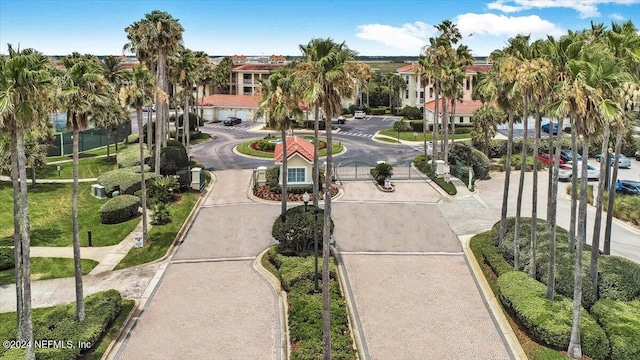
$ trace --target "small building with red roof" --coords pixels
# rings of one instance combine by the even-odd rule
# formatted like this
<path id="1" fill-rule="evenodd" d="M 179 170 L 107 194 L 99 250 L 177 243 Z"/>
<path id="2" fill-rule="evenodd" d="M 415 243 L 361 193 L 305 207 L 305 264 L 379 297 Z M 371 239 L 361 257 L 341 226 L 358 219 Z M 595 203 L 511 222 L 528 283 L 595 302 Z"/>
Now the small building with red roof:
<path id="1" fill-rule="evenodd" d="M 260 98 L 256 96 L 233 95 L 225 94 L 212 94 L 204 97 L 198 100 L 199 107 L 201 105 L 204 120 L 217 122 L 222 121 L 230 117 L 238 117 L 243 121 L 262 122 L 262 119 L 255 119 L 255 114 L 259 106 Z"/>
<path id="2" fill-rule="evenodd" d="M 478 100 L 460 100 L 455 103 L 456 107 L 454 117 L 451 121 L 454 125 L 463 124 L 472 124 L 471 120 L 474 112 L 482 106 L 482 102 Z M 435 111 L 435 100 L 426 103 L 427 123 L 433 123 Z M 443 99 L 439 99 L 438 115 L 441 122 L 443 111 Z M 452 114 L 452 105 L 448 100 L 447 105 L 447 114 L 450 118 Z"/>
<path id="3" fill-rule="evenodd" d="M 288 185 L 307 185 L 312 184 L 313 158 L 314 146 L 310 141 L 298 136 L 291 136 L 286 139 L 287 151 L 287 181 Z M 274 161 L 276 165 L 280 165 L 280 174 L 283 175 L 282 166 L 282 162 L 285 155 L 282 141 L 276 145 L 274 152 Z M 282 184 L 282 177 L 279 177 L 279 184 Z"/>

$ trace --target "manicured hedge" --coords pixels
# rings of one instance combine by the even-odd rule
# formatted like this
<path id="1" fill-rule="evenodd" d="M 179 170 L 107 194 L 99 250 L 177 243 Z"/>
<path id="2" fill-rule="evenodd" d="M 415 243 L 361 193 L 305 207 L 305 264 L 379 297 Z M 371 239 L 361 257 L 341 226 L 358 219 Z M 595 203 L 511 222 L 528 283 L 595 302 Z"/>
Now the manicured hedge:
<path id="1" fill-rule="evenodd" d="M 121 195 L 108 200 L 100 209 L 101 222 L 104 224 L 115 224 L 127 221 L 134 216 L 137 216 L 141 201 L 139 197 L 132 195 Z"/>
<path id="2" fill-rule="evenodd" d="M 478 252 L 483 256 L 484 260 L 498 276 L 500 276 L 508 272 L 514 271 L 513 267 L 507 262 L 504 259 L 496 247 L 492 243 L 491 238 L 487 232 L 483 234 L 479 234 L 473 237 L 470 244 L 474 253 Z"/>
<path id="3" fill-rule="evenodd" d="M 0 271 L 9 269 L 13 269 L 15 266 L 15 259 L 14 252 L 13 248 L 7 247 L 0 247 Z"/>
<path id="4" fill-rule="evenodd" d="M 462 142 L 456 142 L 450 147 L 449 154 L 450 158 L 456 162 L 461 162 L 469 166 L 473 167 L 474 174 L 477 179 L 487 179 L 489 175 L 490 162 L 488 158 L 485 154 L 466 143 Z"/>
<path id="5" fill-rule="evenodd" d="M 630 301 L 640 297 L 640 264 L 634 262 L 617 256 L 608 256 L 604 255 L 599 257 L 599 276 L 598 289 L 600 298 L 613 300 Z"/>
<path id="6" fill-rule="evenodd" d="M 119 168 L 126 168 L 140 165 L 140 151 L 139 147 L 132 143 L 132 146 L 129 146 L 124 149 L 120 150 L 117 154 L 117 164 Z M 145 148 L 143 152 L 145 161 L 147 163 L 150 156 L 149 151 Z"/>
<path id="7" fill-rule="evenodd" d="M 272 226 L 272 235 L 279 243 L 276 248 L 279 253 L 287 255 L 300 256 L 310 255 L 314 249 L 314 228 L 317 230 L 319 243 L 323 237 L 324 223 L 324 209 L 317 208 L 317 227 L 314 225 L 315 219 L 312 205 L 306 207 L 306 212 L 304 204 L 289 209 L 275 220 Z M 331 233 L 334 226 L 333 221 L 331 221 Z"/>
<path id="8" fill-rule="evenodd" d="M 572 323 L 572 309 L 573 305 L 572 300 L 558 295 L 552 302 L 546 299 L 546 287 L 542 284 L 524 273 L 513 271 L 499 277 L 498 284 L 500 291 L 499 297 L 506 309 L 515 315 L 521 324 L 527 328 L 534 339 L 557 349 L 566 349 L 569 345 Z M 606 359 L 610 352 L 609 342 L 604 331 L 587 311 L 582 308 L 581 313 L 581 331 L 582 349 L 584 354 L 594 359 Z"/>
<path id="9" fill-rule="evenodd" d="M 573 298 L 574 282 L 575 256 L 575 252 L 569 252 L 566 247 L 562 248 L 558 247 L 556 251 L 555 280 L 555 292 L 571 299 Z M 582 291 L 582 306 L 587 309 L 590 309 L 596 301 L 596 291 L 593 286 L 589 273 L 590 257 L 587 255 L 582 258 L 582 270 L 583 274 Z M 536 279 L 546 285 L 548 284 L 549 262 L 549 251 L 548 242 L 539 248 L 536 266 Z"/>
<path id="10" fill-rule="evenodd" d="M 456 186 L 451 183 L 446 182 L 443 178 L 438 178 L 435 173 L 431 166 L 430 159 L 425 160 L 424 155 L 420 155 L 415 157 L 413 162 L 415 167 L 421 172 L 425 174 L 432 180 L 441 188 L 450 195 L 455 195 L 457 192 Z"/>
<path id="11" fill-rule="evenodd" d="M 640 299 L 632 302 L 627 302 L 608 300 L 600 300 L 594 306 L 592 310 L 592 314 L 599 322 L 607 334 L 611 345 L 611 360 L 635 360 L 640 359 Z"/>
<path id="12" fill-rule="evenodd" d="M 141 180 L 140 175 L 130 170 L 124 170 L 120 169 L 118 170 L 110 171 L 102 174 L 97 179 L 98 183 L 105 187 L 106 196 L 111 196 L 116 187 L 120 187 L 120 194 L 125 194 L 134 195 L 136 191 L 141 190 Z M 155 178 L 155 174 L 150 172 L 151 173 L 145 174 L 145 179 L 148 180 Z"/>
<path id="13" fill-rule="evenodd" d="M 173 140 L 169 140 L 166 147 L 162 148 L 160 154 L 160 175 L 174 175 L 179 171 L 189 167 L 189 159 L 185 148 L 180 142 Z M 155 151 L 152 152 L 149 163 L 153 171 L 155 171 Z"/>
<path id="14" fill-rule="evenodd" d="M 109 290 L 104 292 L 96 293 L 85 298 L 85 319 L 82 323 L 75 320 L 75 303 L 48 308 L 34 309 L 33 314 L 33 330 L 35 340 L 48 340 L 69 341 L 73 344 L 84 343 L 97 344 L 100 338 L 120 312 L 122 300 L 120 293 L 115 290 Z M 73 347 L 41 349 L 36 349 L 36 359 L 67 360 L 74 360 L 80 357 L 81 350 L 78 346 Z M 0 347 L 0 357 L 4 359 L 25 359 L 24 349 L 13 349 L 6 351 L 5 347 Z M 1 337 L 5 339 L 14 339 L 16 332 L 16 322 L 12 321 L 8 325 L 3 323 Z M 15 321 L 15 312 L 12 317 Z"/>
<path id="15" fill-rule="evenodd" d="M 136 166 L 121 168 L 118 170 L 131 172 L 133 173 L 140 174 L 140 168 L 139 164 Z M 149 173 L 151 172 L 151 168 L 150 166 L 145 164 L 144 166 L 145 174 Z"/>

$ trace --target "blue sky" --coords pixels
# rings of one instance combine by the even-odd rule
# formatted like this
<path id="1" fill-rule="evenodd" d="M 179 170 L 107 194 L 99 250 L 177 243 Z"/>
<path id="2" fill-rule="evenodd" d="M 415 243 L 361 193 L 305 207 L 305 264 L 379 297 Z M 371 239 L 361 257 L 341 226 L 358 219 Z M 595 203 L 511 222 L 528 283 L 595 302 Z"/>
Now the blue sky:
<path id="1" fill-rule="evenodd" d="M 204 51 L 211 55 L 269 55 L 273 54 L 300 55 L 298 44 L 305 44 L 315 37 L 330 37 L 338 41 L 345 41 L 349 47 L 362 55 L 400 55 L 417 56 L 422 48 L 435 33 L 433 26 L 446 19 L 455 21 L 464 37 L 463 41 L 478 56 L 488 55 L 492 50 L 503 47 L 507 39 L 520 33 L 531 34 L 533 38 L 561 35 L 568 30 L 580 30 L 590 26 L 590 22 L 610 24 L 612 20 L 618 21 L 631 20 L 640 28 L 640 0 L 366 0 L 184 0 L 180 1 L 122 0 L 0 0 L 0 53 L 6 53 L 6 43 L 34 48 L 48 55 L 65 55 L 75 51 L 100 55 L 120 55 L 126 40 L 124 28 L 154 9 L 166 11 L 179 20 L 185 30 L 183 35 L 185 46 L 191 49 Z"/>

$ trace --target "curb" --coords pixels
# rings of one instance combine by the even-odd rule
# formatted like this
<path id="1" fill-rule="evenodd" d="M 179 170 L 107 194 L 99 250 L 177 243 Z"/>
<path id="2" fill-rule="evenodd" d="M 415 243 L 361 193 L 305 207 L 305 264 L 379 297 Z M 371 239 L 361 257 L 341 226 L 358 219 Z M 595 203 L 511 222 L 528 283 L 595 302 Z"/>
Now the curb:
<path id="1" fill-rule="evenodd" d="M 271 287 L 278 299 L 278 305 L 280 320 L 280 328 L 279 330 L 281 334 L 280 343 L 280 358 L 284 360 L 288 360 L 291 352 L 290 343 L 288 324 L 288 304 L 287 293 L 282 289 L 280 280 L 272 273 L 262 266 L 261 261 L 262 258 L 271 247 L 268 247 L 259 254 L 252 263 L 252 267 L 256 270 Z"/>
<path id="2" fill-rule="evenodd" d="M 493 319 L 499 333 L 503 340 L 508 351 L 513 359 L 528 359 L 521 345 L 507 319 L 502 309 L 499 301 L 495 296 L 484 276 L 482 270 L 469 246 L 469 241 L 472 236 L 457 236 L 463 248 L 465 257 L 485 304 Z"/>
<path id="3" fill-rule="evenodd" d="M 141 313 L 140 308 L 140 302 L 136 299 L 132 299 L 135 303 L 134 306 L 125 320 L 122 327 L 120 331 L 113 341 L 109 345 L 103 354 L 101 360 L 113 359 L 113 353 L 114 349 L 119 349 L 124 342 L 127 332 L 122 330 L 129 329 L 134 321 L 133 319 L 138 317 Z"/>

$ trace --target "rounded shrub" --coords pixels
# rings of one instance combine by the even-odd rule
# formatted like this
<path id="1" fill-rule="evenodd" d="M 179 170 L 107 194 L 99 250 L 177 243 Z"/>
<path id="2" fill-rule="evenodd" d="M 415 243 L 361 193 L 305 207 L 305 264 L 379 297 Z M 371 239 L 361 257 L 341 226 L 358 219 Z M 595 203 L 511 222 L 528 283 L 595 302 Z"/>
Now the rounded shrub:
<path id="1" fill-rule="evenodd" d="M 405 117 L 408 119 L 413 120 L 422 119 L 423 115 L 422 111 L 417 107 L 407 106 L 406 106 L 400 111 L 400 115 Z"/>
<path id="2" fill-rule="evenodd" d="M 134 145 L 121 150 L 117 154 L 117 163 L 119 168 L 126 168 L 140 165 L 140 160 L 139 147 Z M 149 150 L 144 149 L 143 154 L 145 163 L 147 163 L 150 156 Z"/>
<path id="3" fill-rule="evenodd" d="M 138 215 L 138 209 L 140 206 L 141 201 L 139 197 L 132 195 L 121 195 L 107 201 L 99 210 L 102 224 L 115 224 L 124 222 L 137 215 Z"/>
<path id="4" fill-rule="evenodd" d="M 136 191 L 141 190 L 141 179 L 140 175 L 130 170 L 124 170 L 120 169 L 118 170 L 110 171 L 102 174 L 97 178 L 98 183 L 105 187 L 106 196 L 111 196 L 114 191 L 119 188 L 120 190 L 120 194 L 134 195 Z M 155 174 L 150 172 L 151 173 L 145 173 L 145 179 L 148 181 L 155 178 Z"/>
<path id="5" fill-rule="evenodd" d="M 380 185 L 384 185 L 386 179 L 390 179 L 393 174 L 393 168 L 390 164 L 386 163 L 380 163 L 370 170 L 370 172 L 375 181 Z"/>
<path id="6" fill-rule="evenodd" d="M 275 221 L 272 227 L 272 235 L 279 243 L 276 248 L 279 253 L 289 256 L 303 256 L 310 255 L 314 250 L 314 206 L 307 206 L 301 205 L 289 209 L 279 216 Z M 319 243 L 321 243 L 323 238 L 324 220 L 324 210 L 319 208 L 315 208 L 317 212 L 317 225 L 315 229 L 318 235 Z M 333 231 L 334 223 L 331 220 L 331 234 Z"/>
<path id="7" fill-rule="evenodd" d="M 597 302 L 592 309 L 592 313 L 601 325 L 607 334 L 611 344 L 611 359 L 616 360 L 631 360 L 640 359 L 640 300 L 629 302 L 616 301 L 604 299 Z"/>
<path id="8" fill-rule="evenodd" d="M 14 252 L 12 248 L 8 247 L 0 247 L 0 271 L 9 269 L 13 269 L 15 266 L 15 261 Z"/>
<path id="9" fill-rule="evenodd" d="M 191 131 L 195 131 L 197 127 L 198 126 L 202 126 L 203 124 L 203 119 L 199 116 L 194 113 L 190 112 L 189 115 L 189 130 Z M 178 117 L 177 127 L 183 127 L 183 114 L 180 114 Z M 171 120 L 173 120 L 176 118 L 172 115 Z"/>
<path id="10" fill-rule="evenodd" d="M 466 143 L 462 142 L 456 142 L 450 147 L 449 154 L 450 158 L 456 162 L 461 162 L 472 167 L 476 178 L 481 179 L 487 179 L 489 176 L 490 160 L 485 154 Z"/>
<path id="11" fill-rule="evenodd" d="M 599 279 L 598 284 L 599 298 L 606 299 L 626 301 L 630 301 L 640 297 L 640 264 L 621 257 L 604 255 L 599 258 Z"/>
<path id="12" fill-rule="evenodd" d="M 178 171 L 188 167 L 189 165 L 189 159 L 185 147 L 180 142 L 173 140 L 167 141 L 167 146 L 161 149 L 160 156 L 160 175 L 175 175 Z M 155 149 L 151 155 L 149 162 L 153 172 L 155 170 Z"/>

